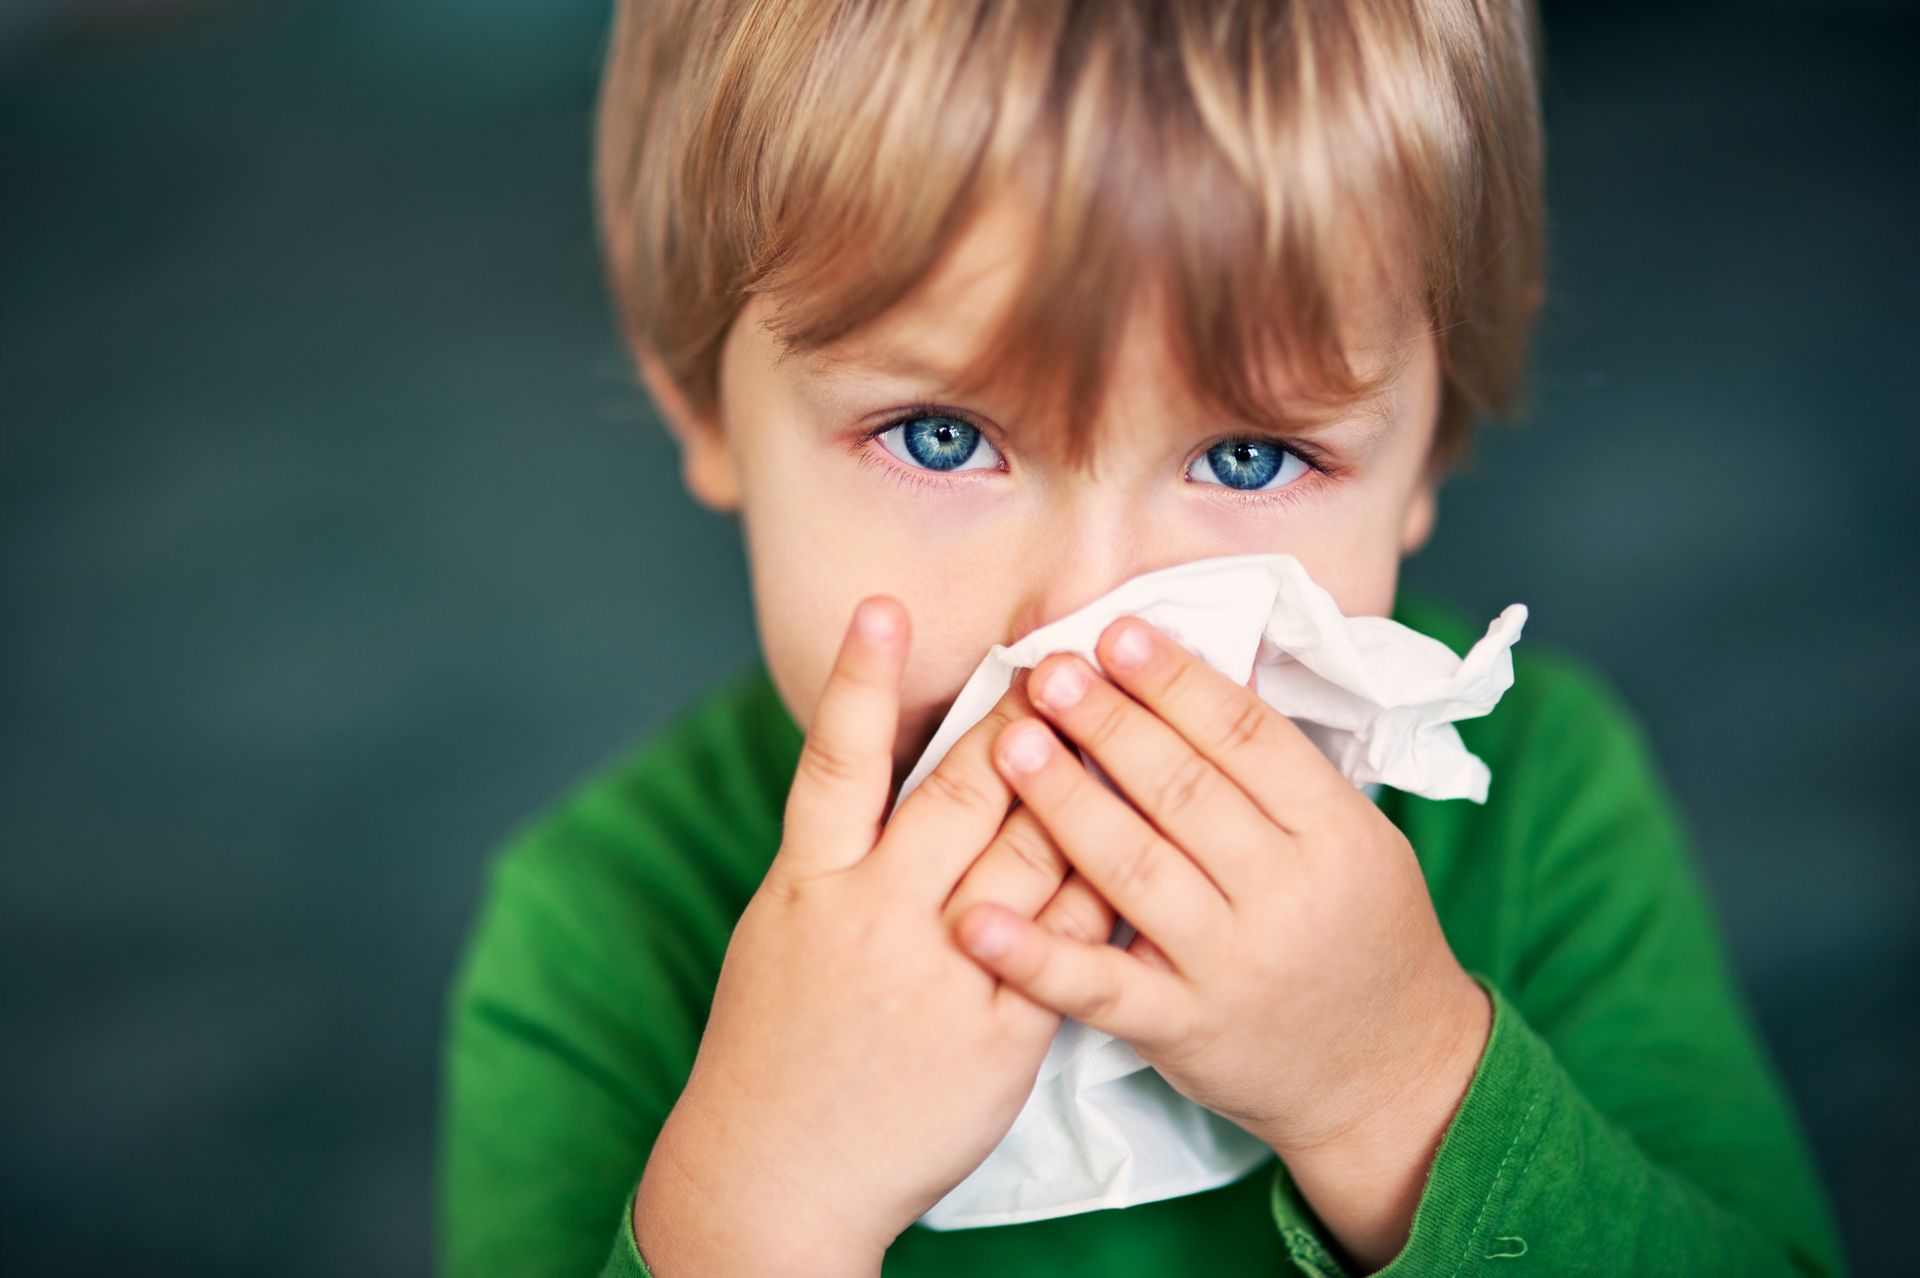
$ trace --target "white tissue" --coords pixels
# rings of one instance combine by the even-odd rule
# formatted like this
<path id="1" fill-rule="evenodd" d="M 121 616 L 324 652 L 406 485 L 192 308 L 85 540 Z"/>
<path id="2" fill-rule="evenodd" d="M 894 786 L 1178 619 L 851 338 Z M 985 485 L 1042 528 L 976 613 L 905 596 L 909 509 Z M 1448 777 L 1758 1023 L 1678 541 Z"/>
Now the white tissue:
<path id="1" fill-rule="evenodd" d="M 1508 605 L 1462 659 L 1438 641 L 1382 616 L 1348 617 L 1291 555 L 1263 554 L 1204 559 L 1137 576 L 1080 609 L 1007 645 L 995 645 L 965 685 L 901 788 L 895 808 L 1008 689 L 1016 669 L 1033 667 L 1054 651 L 1075 651 L 1099 669 L 1094 644 L 1111 620 L 1127 615 L 1140 616 L 1241 685 L 1253 675 L 1257 695 L 1296 722 L 1345 776 L 1372 793 L 1382 784 L 1429 798 L 1485 800 L 1491 775 L 1485 764 L 1465 748 L 1453 721 L 1487 714 L 1512 682 L 1511 652 L 1528 614 L 1524 604 Z M 1035 1088 L 1006 1136 L 979 1167 L 919 1219 L 941 1230 L 1019 1223 L 1104 1208 L 1117 1208 L 1200 1192 L 1237 1180 L 1272 1155 L 1260 1140 L 1179 1094 L 1124 1042 L 1070 1019 L 1063 1021 L 1038 1072 Z M 1135 933 L 1122 918 L 1109 942 L 1125 946 Z"/>

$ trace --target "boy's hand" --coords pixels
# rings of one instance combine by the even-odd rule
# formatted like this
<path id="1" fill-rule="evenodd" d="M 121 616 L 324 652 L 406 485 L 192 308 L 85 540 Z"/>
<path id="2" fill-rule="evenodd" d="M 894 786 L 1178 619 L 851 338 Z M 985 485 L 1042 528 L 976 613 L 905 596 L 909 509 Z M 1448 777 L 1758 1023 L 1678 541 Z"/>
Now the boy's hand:
<path id="1" fill-rule="evenodd" d="M 953 945 L 950 920 L 972 902 L 990 900 L 1028 924 L 1097 942 L 1111 934 L 1112 910 L 1068 864 L 1030 812 L 1007 813 L 1014 798 L 988 757 L 994 735 L 1030 707 L 1019 686 L 958 743 L 881 829 L 889 798 L 908 620 L 897 602 L 876 596 L 858 609 L 814 717 L 787 801 L 783 844 L 733 931 L 690 1078 L 658 1137 L 634 1203 L 634 1233 L 649 1264 L 661 1278 L 739 1273 L 876 1273 L 892 1239 L 984 1160 L 1023 1106 L 1060 1017 L 998 981 Z"/>
<path id="2" fill-rule="evenodd" d="M 969 909 L 959 935 L 983 965 L 1047 1006 L 1127 1041 L 1180 1092 L 1261 1137 L 1279 1154 L 1322 1219 L 1357 1260 L 1381 1264 L 1403 1245 L 1427 1166 L 1483 1052 L 1492 1012 L 1485 994 L 1458 964 L 1442 933 L 1413 850 L 1398 828 L 1285 717 L 1137 617 L 1109 625 L 1096 650 L 1113 683 L 1076 656 L 1057 655 L 1038 665 L 1027 688 L 1035 706 L 1095 760 L 1127 799 L 1102 786 L 1041 721 L 1019 721 L 1002 730 L 994 754 L 1017 792 L 1083 874 L 1140 933 L 1127 949 L 1060 938 L 989 903 Z"/>

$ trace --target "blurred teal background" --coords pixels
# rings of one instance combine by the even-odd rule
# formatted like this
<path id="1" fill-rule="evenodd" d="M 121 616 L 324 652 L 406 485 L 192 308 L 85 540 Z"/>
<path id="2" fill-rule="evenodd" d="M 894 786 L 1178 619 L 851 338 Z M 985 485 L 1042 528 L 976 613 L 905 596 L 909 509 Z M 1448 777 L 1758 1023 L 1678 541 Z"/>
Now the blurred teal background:
<path id="1" fill-rule="evenodd" d="M 6 1273 L 409 1274 L 428 1268 L 440 1007 L 490 848 L 516 823 L 755 651 L 736 531 L 692 504 L 607 316 L 588 213 L 589 110 L 606 12 L 599 3 L 373 1 L 15 3 L 0 14 L 0 574 L 6 617 L 0 674 L 0 1002 L 7 1046 L 0 1102 L 0 1267 Z M 1528 635 L 1587 653 L 1640 711 L 1687 813 L 1741 976 L 1808 1129 L 1861 1273 L 1906 1273 L 1920 1131 L 1920 848 L 1915 819 L 1916 352 L 1920 350 L 1920 26 L 1908 8 L 1847 4 L 1549 5 L 1547 97 L 1554 271 L 1528 422 L 1489 433 L 1406 580 L 1485 617 L 1516 598 L 1532 606 Z"/>

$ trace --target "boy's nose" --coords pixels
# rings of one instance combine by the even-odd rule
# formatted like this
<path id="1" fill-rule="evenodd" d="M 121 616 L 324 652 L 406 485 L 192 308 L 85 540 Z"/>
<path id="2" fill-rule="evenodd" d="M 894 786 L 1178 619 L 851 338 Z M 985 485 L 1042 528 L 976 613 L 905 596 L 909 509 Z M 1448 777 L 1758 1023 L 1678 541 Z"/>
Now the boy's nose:
<path id="1" fill-rule="evenodd" d="M 1178 554 L 1163 545 L 1157 546 L 1133 520 L 1131 526 L 1079 520 L 1074 526 L 1057 528 L 1035 538 L 1015 572 L 1020 582 L 1004 642 L 1011 642 L 1034 629 L 1068 615 L 1134 576 L 1178 563 L 1196 556 Z"/>

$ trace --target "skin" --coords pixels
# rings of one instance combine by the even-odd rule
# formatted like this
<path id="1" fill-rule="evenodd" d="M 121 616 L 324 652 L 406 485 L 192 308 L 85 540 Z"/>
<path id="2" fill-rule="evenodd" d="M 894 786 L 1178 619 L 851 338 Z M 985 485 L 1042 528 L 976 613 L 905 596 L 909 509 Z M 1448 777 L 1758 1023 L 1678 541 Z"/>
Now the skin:
<path id="1" fill-rule="evenodd" d="M 1063 657 L 1041 664 L 886 823 L 888 798 L 983 655 L 1145 571 L 1212 555 L 1281 551 L 1295 556 L 1349 615 L 1390 613 L 1400 561 L 1431 535 L 1438 483 L 1428 466 L 1439 399 L 1438 353 L 1430 331 L 1395 332 L 1375 270 L 1355 271 L 1340 312 L 1349 351 L 1363 370 L 1405 359 L 1380 401 L 1329 414 L 1288 438 L 1330 467 L 1257 494 L 1207 482 L 1194 463 L 1215 442 L 1247 433 L 1205 414 L 1179 378 L 1150 296 L 1127 318 L 1090 465 L 1072 466 L 1043 443 L 1054 423 L 1013 421 L 1009 405 L 951 399 L 935 370 L 959 368 L 992 334 L 1034 243 L 1021 208 L 990 204 L 914 293 L 868 328 L 815 356 L 787 353 L 766 326 L 771 300 L 755 296 L 727 334 L 717 415 L 699 417 L 651 358 L 642 373 L 682 447 L 684 480 L 698 500 L 742 518 L 763 652 L 775 685 L 808 740 L 788 805 L 787 841 L 733 936 L 693 1075 L 654 1149 L 635 1204 L 635 1233 L 657 1274 L 726 1273 L 803 1255 L 823 1273 L 875 1273 L 890 1241 L 981 1161 L 1011 1125 L 1062 1013 L 1126 1038 L 1180 1090 L 1267 1140 L 1354 1265 L 1377 1269 L 1403 1246 L 1425 1172 L 1483 1051 L 1492 1009 L 1448 949 L 1405 837 L 1284 718 L 1138 621 L 1148 658 L 1129 670 L 1116 646 L 1130 623 L 1110 627 L 1099 651 L 1112 680 Z M 996 454 L 983 469 L 929 473 L 867 433 L 925 400 L 977 425 Z M 1133 806 L 1098 785 L 1044 725 L 1087 747 Z M 1142 934 L 1127 951 L 1104 945 L 1116 907 Z M 1079 676 L 1080 696 L 1062 696 L 1061 673 Z M 999 937 L 995 953 L 962 948 Z"/>

